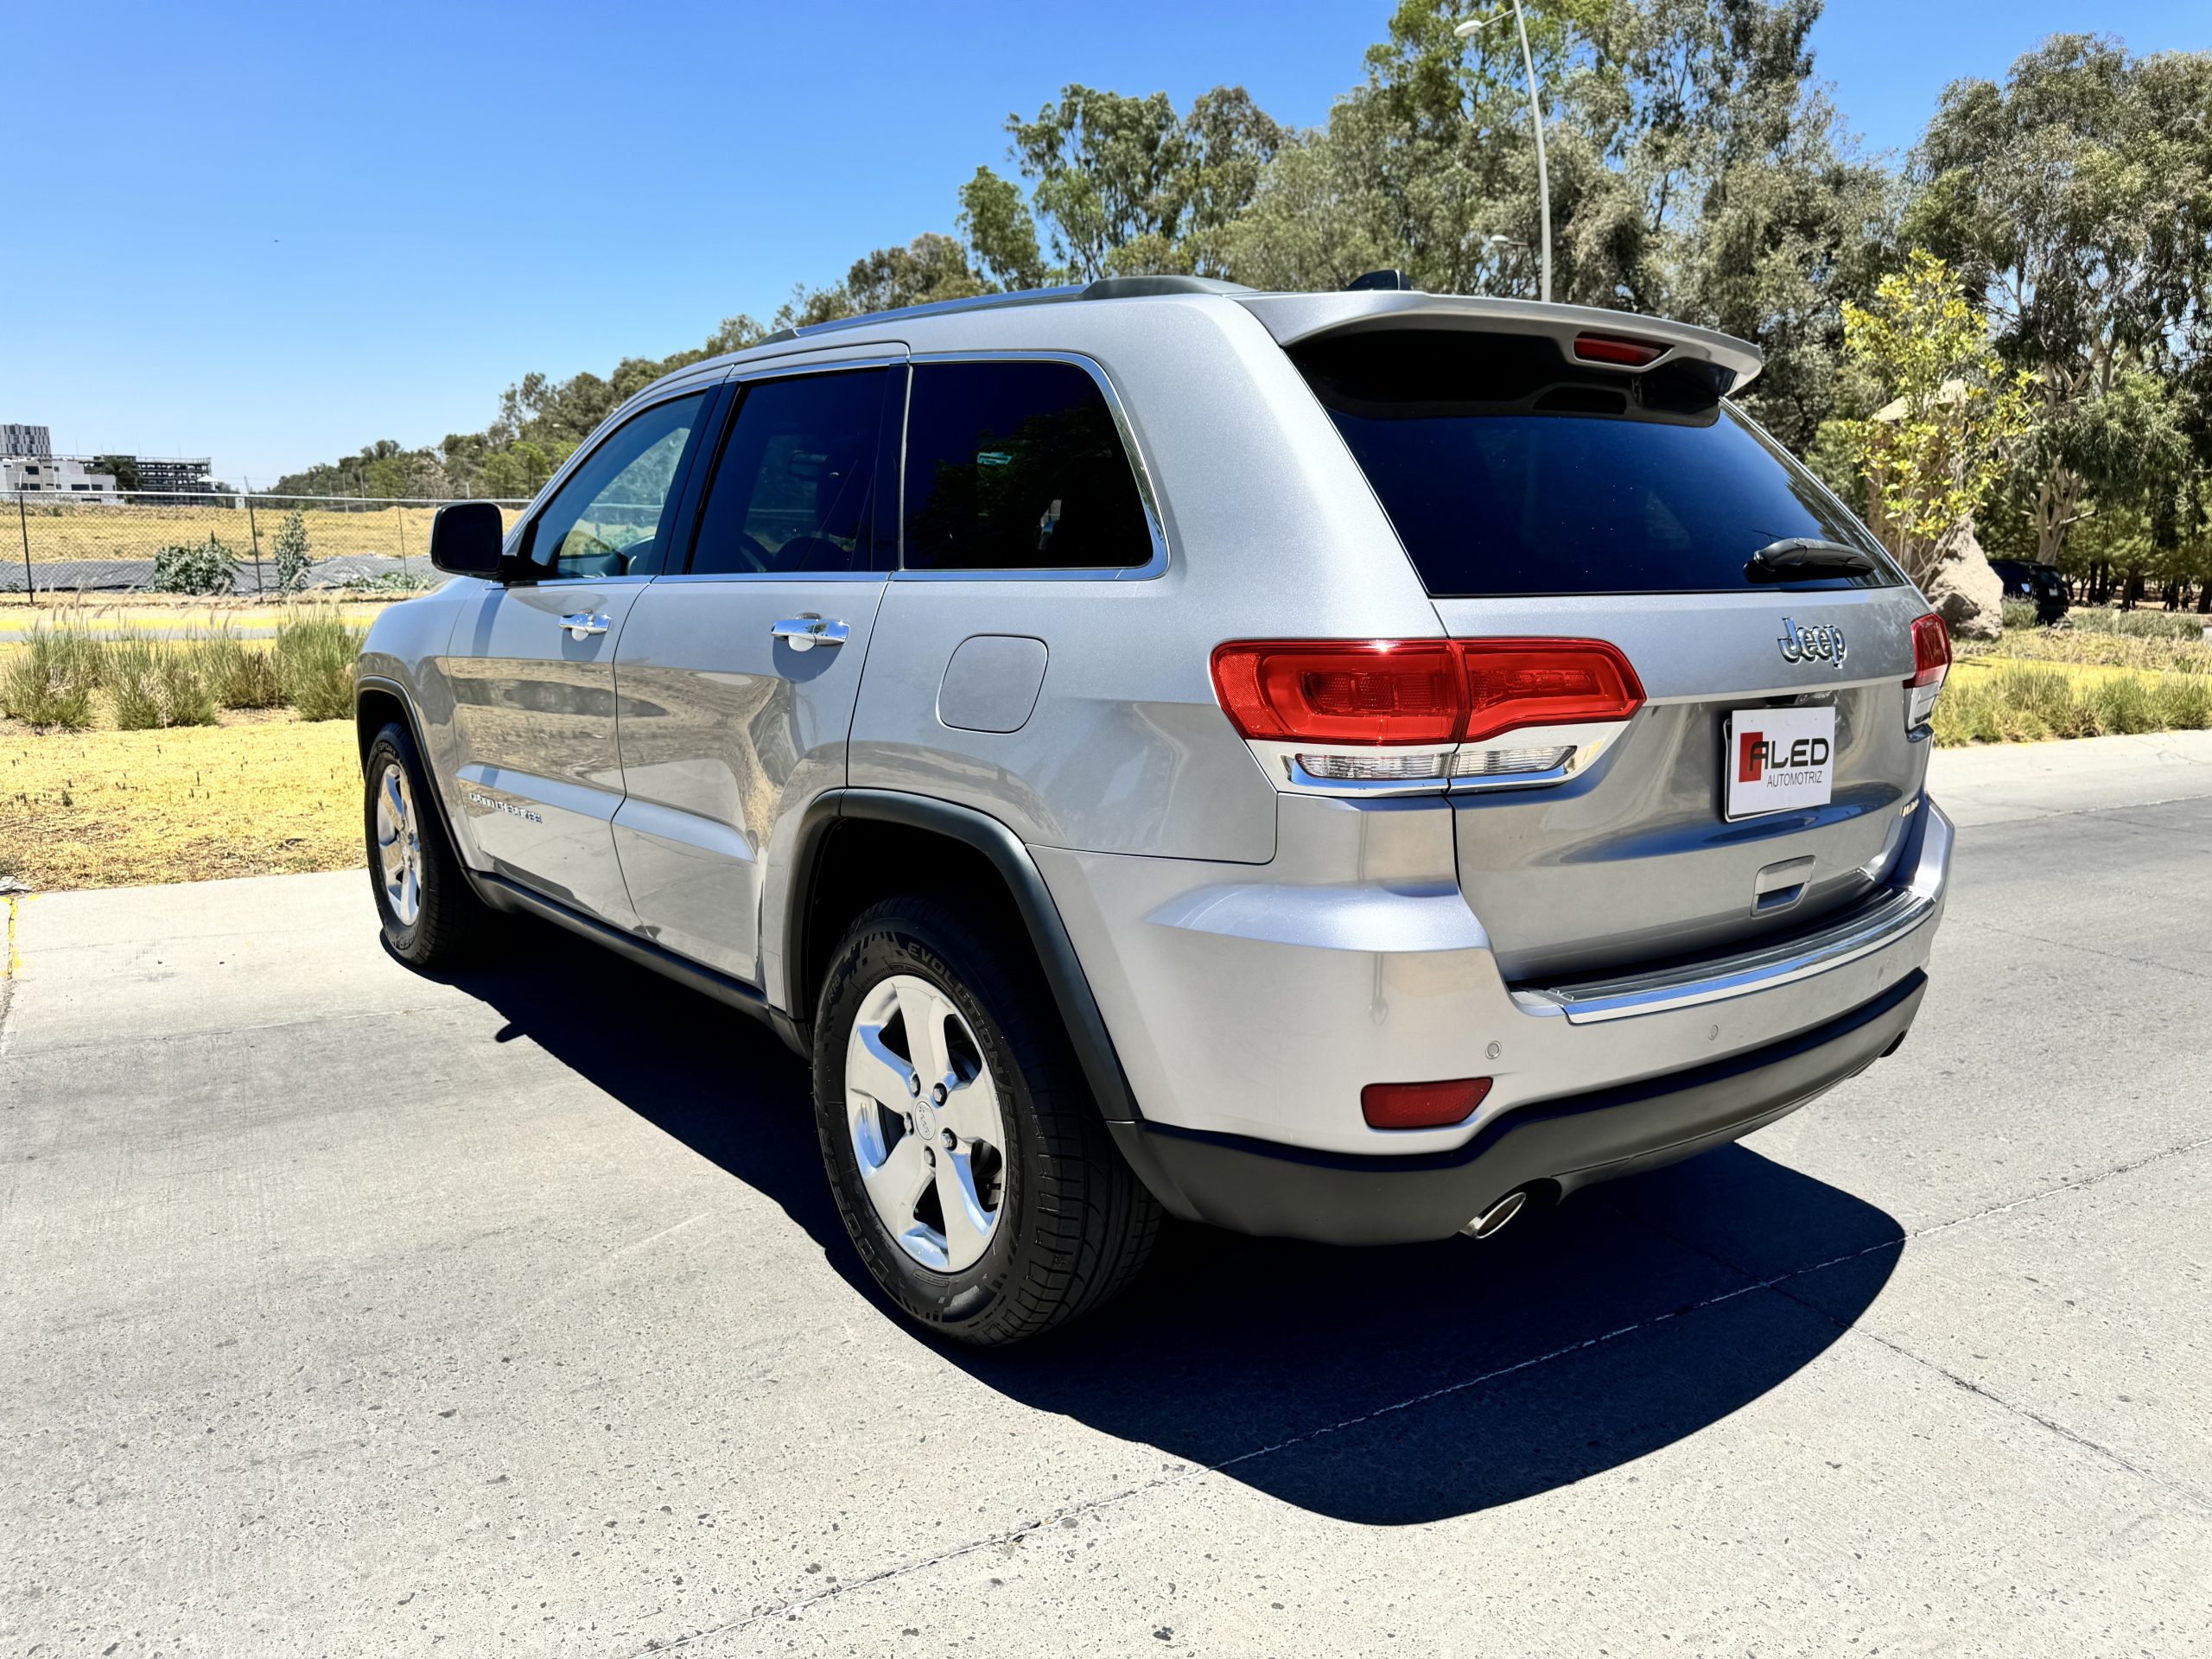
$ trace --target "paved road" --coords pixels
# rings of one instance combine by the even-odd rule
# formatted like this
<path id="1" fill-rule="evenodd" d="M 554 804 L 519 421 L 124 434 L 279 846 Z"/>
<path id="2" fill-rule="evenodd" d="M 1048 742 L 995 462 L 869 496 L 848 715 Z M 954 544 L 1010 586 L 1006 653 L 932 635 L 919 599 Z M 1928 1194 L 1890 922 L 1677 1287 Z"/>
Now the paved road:
<path id="1" fill-rule="evenodd" d="M 888 1320 L 856 1279 L 816 1165 L 798 1065 L 739 1016 L 542 934 L 511 970 L 447 985 L 407 975 L 378 953 L 360 877 L 296 877 L 29 899 L 15 923 L 22 964 L 0 1027 L 0 1642 L 8 1654 L 1013 1653 L 2190 1653 L 2212 1649 L 2212 741 L 2108 741 L 1943 760 L 1940 785 L 1962 826 L 1956 892 L 1922 1022 L 1899 1056 L 1741 1147 L 1599 1192 L 1493 1241 L 1353 1254 L 1186 1232 L 1133 1300 L 1056 1343 L 996 1357 L 939 1351 Z"/>

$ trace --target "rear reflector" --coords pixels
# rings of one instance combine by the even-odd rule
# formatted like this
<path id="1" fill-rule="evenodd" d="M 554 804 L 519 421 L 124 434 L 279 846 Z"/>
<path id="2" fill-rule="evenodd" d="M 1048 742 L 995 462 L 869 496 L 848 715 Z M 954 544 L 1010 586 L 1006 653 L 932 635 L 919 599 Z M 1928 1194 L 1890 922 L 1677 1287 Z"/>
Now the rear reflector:
<path id="1" fill-rule="evenodd" d="M 1519 727 L 1626 720 L 1642 703 L 1644 694 L 1633 669 L 1617 647 L 1599 640 L 1512 639 L 1402 641 L 1254 641 L 1224 644 L 1211 656 L 1212 676 L 1220 703 L 1241 734 L 1249 739 L 1336 745 L 1397 745 L 1433 748 L 1484 740 Z"/>
<path id="2" fill-rule="evenodd" d="M 1370 1127 L 1386 1130 L 1441 1127 L 1459 1123 L 1473 1114 L 1491 1089 L 1492 1079 L 1486 1077 L 1440 1082 L 1368 1084 L 1361 1090 L 1363 1116 Z"/>
<path id="3" fill-rule="evenodd" d="M 1915 620 L 1911 630 L 1916 669 L 1914 676 L 1904 683 L 1908 692 L 1907 729 L 1916 728 L 1928 722 L 1948 675 L 1951 657 L 1947 629 L 1940 616 L 1930 612 Z"/>
<path id="4" fill-rule="evenodd" d="M 1662 343 L 1634 338 L 1586 334 L 1574 337 L 1573 353 L 1580 360 L 1630 367 L 1644 367 L 1665 354 L 1669 347 Z"/>

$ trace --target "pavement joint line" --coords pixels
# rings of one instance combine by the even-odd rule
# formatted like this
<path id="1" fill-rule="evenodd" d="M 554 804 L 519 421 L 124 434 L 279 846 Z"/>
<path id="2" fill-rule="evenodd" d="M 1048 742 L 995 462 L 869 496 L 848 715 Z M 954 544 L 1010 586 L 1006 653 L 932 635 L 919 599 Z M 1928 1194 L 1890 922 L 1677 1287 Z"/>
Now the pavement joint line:
<path id="1" fill-rule="evenodd" d="M 628 1651 L 628 1659 L 669 1652 L 709 1638 L 741 1632 L 772 1619 L 793 1618 L 855 1590 L 874 1587 L 987 1549 L 1013 1543 L 1065 1519 L 1100 1511 L 1403 1412 L 1599 1346 L 1786 1282 L 2024 1207 L 2057 1195 L 2076 1192 L 2161 1161 L 2212 1146 L 2212 1135 L 2071 1181 L 2065 1182 L 1813 1264 L 1796 1268 L 1487 1371 L 1211 1464 L 1186 1467 L 1125 1489 L 1083 1501 L 919 1560 L 895 1566 L 802 1599 L 762 1609 L 743 1618 Z M 2008 1408 L 2212 1510 L 2212 1504 L 2144 1471 L 2107 1448 L 2015 1406 Z M 1739 1274 L 1746 1269 L 1679 1238 L 1678 1243 Z M 1987 1393 L 1900 1348 L 1905 1357 L 1929 1365 L 1974 1393 Z M 1784 1290 L 1784 1296 L 1834 1322 L 1833 1316 Z M 1651 1231 L 1674 1236 L 1645 1221 Z"/>
<path id="2" fill-rule="evenodd" d="M 1844 1263 L 1883 1249 L 1897 1248 L 1968 1224 L 2003 1215 L 2054 1196 L 2082 1191 L 2162 1161 L 2212 1147 L 2212 1135 L 2150 1154 L 2072 1182 L 2066 1182 L 1943 1223 L 1920 1229 L 1893 1241 L 1768 1281 L 1764 1287 L 1779 1288 L 1782 1295 L 1831 1323 L 1844 1334 L 1862 1337 L 1941 1376 L 1956 1386 L 2026 1420 L 2212 1514 L 2212 1501 L 2191 1486 L 2171 1479 L 2133 1461 L 2115 1448 L 2082 1433 L 2055 1419 L 2012 1401 L 1859 1322 L 1847 1321 L 1791 1290 L 1781 1287 L 1785 1281 Z M 1739 1273 L 1749 1271 L 1729 1259 L 1637 1216 L 1640 1224 L 1719 1265 Z"/>
<path id="3" fill-rule="evenodd" d="M 2202 972 L 2174 964 L 2101 950 L 2071 940 L 2058 940 L 2003 926 L 1971 917 L 1950 918 L 1955 923 L 2020 941 L 2035 943 L 2056 949 L 2073 950 L 2106 960 L 2118 962 L 2139 968 L 2176 974 L 2187 977 L 2203 979 L 2212 976 Z"/>
<path id="4" fill-rule="evenodd" d="M 39 1056 L 62 1054 L 90 1048 L 113 1050 L 134 1044 L 167 1045 L 194 1039 L 238 1036 L 269 1031 L 297 1029 L 347 1021 L 452 1012 L 440 1004 L 425 1004 L 383 1008 L 353 1009 L 248 1025 L 223 1025 L 177 1032 L 151 1033 L 120 1039 L 111 1038 L 54 1044 L 35 1048 L 29 1052 Z M 0 1036 L 5 1036 L 6 1027 L 0 1025 Z"/>
<path id="5" fill-rule="evenodd" d="M 2114 1447 L 2082 1433 L 2055 1419 L 2012 1400 L 1865 1325 L 1847 1325 L 1823 1310 L 1786 1290 L 1781 1294 L 1829 1319 L 1847 1334 L 1862 1338 L 1937 1374 L 1957 1387 L 2035 1425 L 2171 1493 L 2211 1516 L 2212 1501 L 2191 1486 L 2172 1480 L 2133 1460 Z"/>

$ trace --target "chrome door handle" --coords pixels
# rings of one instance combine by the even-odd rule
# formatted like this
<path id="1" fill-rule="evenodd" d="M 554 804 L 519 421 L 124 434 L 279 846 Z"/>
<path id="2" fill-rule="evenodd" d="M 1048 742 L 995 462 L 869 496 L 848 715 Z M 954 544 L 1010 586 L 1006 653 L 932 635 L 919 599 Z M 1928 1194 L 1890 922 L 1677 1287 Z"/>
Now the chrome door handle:
<path id="1" fill-rule="evenodd" d="M 585 612 L 563 615 L 559 619 L 560 626 L 568 632 L 570 639 L 580 641 L 590 636 L 605 634 L 608 630 L 609 620 L 606 614 Z"/>
<path id="2" fill-rule="evenodd" d="M 794 652 L 810 651 L 817 645 L 837 646 L 844 643 L 849 636 L 849 626 L 842 620 L 826 620 L 817 615 L 809 614 L 773 622 L 771 628 L 772 636 L 790 645 Z"/>

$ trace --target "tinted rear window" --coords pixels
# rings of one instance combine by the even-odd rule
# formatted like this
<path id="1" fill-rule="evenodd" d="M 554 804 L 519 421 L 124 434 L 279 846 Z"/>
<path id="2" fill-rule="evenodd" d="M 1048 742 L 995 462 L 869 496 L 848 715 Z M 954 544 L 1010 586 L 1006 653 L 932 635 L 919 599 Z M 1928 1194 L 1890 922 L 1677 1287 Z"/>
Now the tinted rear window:
<path id="1" fill-rule="evenodd" d="M 1148 524 L 1130 461 L 1103 396 L 1084 369 L 1059 360 L 997 360 L 918 364 L 913 372 L 906 438 L 904 563 L 916 569 L 1132 569 L 1147 564 L 1153 552 Z"/>
<path id="2" fill-rule="evenodd" d="M 1721 402 L 1699 365 L 1636 377 L 1580 369 L 1547 338 L 1410 330 L 1327 340 L 1297 354 L 1300 365 L 1369 479 L 1431 594 L 1441 597 L 1737 590 L 1755 586 L 1745 564 L 1757 550 L 1789 537 L 1815 537 L 1866 551 L 1877 563 L 1873 573 L 1829 575 L 1786 584 L 1790 588 L 1888 586 L 1899 580 L 1878 543 L 1797 465 Z"/>

